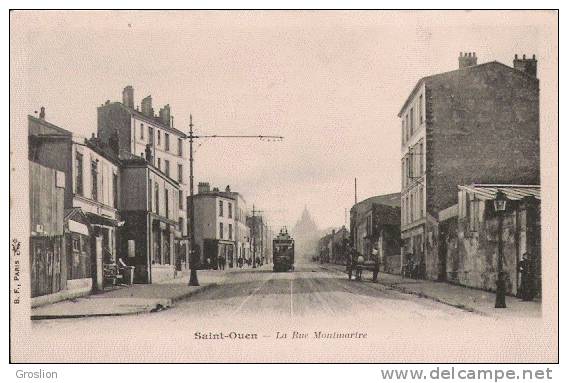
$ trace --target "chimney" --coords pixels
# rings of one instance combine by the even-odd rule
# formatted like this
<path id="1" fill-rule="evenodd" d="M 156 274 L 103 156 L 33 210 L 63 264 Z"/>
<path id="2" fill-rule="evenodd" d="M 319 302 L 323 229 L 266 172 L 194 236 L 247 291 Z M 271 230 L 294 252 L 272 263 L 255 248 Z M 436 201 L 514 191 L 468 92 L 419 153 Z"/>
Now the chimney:
<path id="1" fill-rule="evenodd" d="M 149 117 L 153 117 L 154 116 L 154 112 L 152 106 L 152 100 L 151 95 L 149 95 L 141 101 L 141 113 Z"/>
<path id="2" fill-rule="evenodd" d="M 460 52 L 460 55 L 458 59 L 459 63 L 459 69 L 477 65 L 477 60 L 476 53 L 474 52 Z"/>
<path id="3" fill-rule="evenodd" d="M 39 119 L 40 117 L 40 119 L 45 120 L 45 107 L 42 106 L 40 109 Z"/>
<path id="4" fill-rule="evenodd" d="M 226 192 L 231 192 L 230 185 L 227 185 L 225 191 Z"/>
<path id="5" fill-rule="evenodd" d="M 170 120 L 171 115 L 170 114 L 170 108 L 169 103 L 162 108 L 160 109 L 159 114 L 160 119 L 163 124 L 169 127 L 171 127 Z"/>
<path id="6" fill-rule="evenodd" d="M 122 103 L 126 106 L 133 109 L 134 107 L 134 91 L 132 86 L 128 85 L 123 90 L 123 99 Z"/>
<path id="7" fill-rule="evenodd" d="M 536 56 L 533 54 L 532 58 L 526 58 L 526 55 L 523 54 L 522 59 L 519 59 L 516 53 L 513 62 L 513 67 L 516 69 L 535 77 L 537 76 L 537 63 Z"/>
<path id="8" fill-rule="evenodd" d="M 210 191 L 210 184 L 207 182 L 199 182 L 198 187 L 198 194 L 202 194 L 207 193 Z"/>
<path id="9" fill-rule="evenodd" d="M 150 144 L 147 144 L 146 147 L 145 152 L 145 156 L 146 160 L 148 163 L 152 163 L 152 148 Z"/>

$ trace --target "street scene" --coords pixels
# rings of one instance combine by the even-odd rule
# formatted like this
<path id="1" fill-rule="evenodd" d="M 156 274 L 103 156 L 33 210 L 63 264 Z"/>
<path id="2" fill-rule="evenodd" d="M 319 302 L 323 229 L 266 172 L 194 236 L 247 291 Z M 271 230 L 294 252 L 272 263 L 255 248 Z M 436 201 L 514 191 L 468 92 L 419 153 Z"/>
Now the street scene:
<path id="1" fill-rule="evenodd" d="M 523 28 L 456 29 L 455 39 L 436 23 L 407 30 L 390 22 L 387 14 L 370 12 L 351 19 L 349 14 L 184 12 L 107 14 L 114 26 L 106 28 L 101 14 L 57 14 L 58 26 L 36 14 L 30 34 L 26 78 L 33 79 L 19 135 L 28 157 L 21 157 L 29 181 L 26 195 L 14 203 L 25 204 L 27 236 L 11 239 L 12 259 L 21 255 L 29 287 L 24 290 L 36 361 L 119 361 L 95 351 L 98 341 L 120 344 L 120 361 L 164 362 L 208 361 L 217 352 L 219 361 L 295 361 L 291 350 L 277 346 L 302 339 L 319 351 L 301 360 L 343 361 L 340 341 L 370 342 L 351 352 L 348 361 L 401 361 L 400 355 L 376 347 L 386 340 L 411 361 L 429 361 L 424 346 L 453 351 L 456 360 L 493 362 L 494 344 L 514 339 L 516 349 L 499 357 L 518 362 L 550 347 L 542 317 L 550 274 L 543 271 L 557 255 L 543 252 L 546 222 L 542 222 L 541 157 L 543 90 L 549 87 L 550 56 Z M 278 354 L 243 355 L 244 346 L 226 343 L 232 340 L 257 342 L 255 347 L 274 347 Z M 49 347 L 55 336 L 81 340 L 53 350 Z M 404 21 L 424 23 L 416 14 L 403 14 Z M 143 354 L 136 341 L 152 346 Z M 40 57 L 54 58 L 48 69 Z M 531 330 L 525 339 L 513 334 Z"/>

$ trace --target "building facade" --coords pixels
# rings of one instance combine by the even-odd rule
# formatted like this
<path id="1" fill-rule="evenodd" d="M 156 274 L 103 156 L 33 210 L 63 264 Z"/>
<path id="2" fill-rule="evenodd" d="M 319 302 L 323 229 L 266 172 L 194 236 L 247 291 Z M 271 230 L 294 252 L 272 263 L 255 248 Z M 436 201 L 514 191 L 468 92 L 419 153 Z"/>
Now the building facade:
<path id="1" fill-rule="evenodd" d="M 235 192 L 231 192 L 228 185 L 225 192 L 230 192 L 234 199 L 234 209 L 235 217 L 234 215 L 235 227 L 235 255 L 232 259 L 232 262 L 228 263 L 228 267 L 232 268 L 236 266 L 236 260 L 239 258 L 246 259 L 250 258 L 250 229 L 247 224 L 246 219 L 248 212 L 246 202 L 242 194 Z"/>
<path id="2" fill-rule="evenodd" d="M 351 220 L 352 242 L 356 252 L 364 257 L 366 261 L 373 261 L 372 255 L 373 247 L 378 250 L 381 263 L 386 271 L 393 272 L 400 272 L 400 265 L 397 270 L 396 264 L 400 259 L 400 193 L 395 193 L 391 194 L 372 197 L 353 206 L 351 210 Z"/>
<path id="3" fill-rule="evenodd" d="M 116 252 L 117 235 L 120 219 L 118 204 L 120 193 L 119 161 L 108 147 L 100 147 L 96 138 L 88 139 L 75 136 L 68 131 L 50 123 L 45 120 L 45 113 L 43 107 L 39 118 L 28 116 L 29 128 L 29 160 L 64 173 L 65 177 L 64 208 L 68 211 L 72 209 L 80 209 L 89 221 L 91 230 L 89 247 L 92 260 L 91 272 L 93 279 L 93 287 L 102 288 L 102 264 L 112 264 L 116 262 L 117 250 Z"/>
<path id="4" fill-rule="evenodd" d="M 160 109 L 159 114 L 155 115 L 151 95 L 141 100 L 141 108 L 134 105 L 134 89 L 130 86 L 126 86 L 123 91 L 122 103 L 108 101 L 97 109 L 98 136 L 103 142 L 108 143 L 115 139 L 121 158 L 127 158 L 133 155 L 142 158 L 148 158 L 153 167 L 178 183 L 180 191 L 177 204 L 178 210 L 176 219 L 179 235 L 176 239 L 176 252 L 181 261 L 175 261 L 179 266 L 185 268 L 189 266 L 188 237 L 186 198 L 189 194 L 189 155 L 185 141 L 186 135 L 181 131 L 174 128 L 174 119 L 172 115 L 170 106 L 166 105 Z"/>
<path id="5" fill-rule="evenodd" d="M 493 204 L 497 190 L 503 192 L 507 198 L 506 208 L 502 215 L 503 267 L 506 277 L 506 289 L 509 294 L 518 294 L 521 285 L 520 262 L 525 254 L 531 265 L 536 296 L 541 296 L 541 289 L 540 186 L 536 185 L 459 185 L 458 203 L 440 212 L 439 238 L 440 262 L 445 265 L 447 282 L 492 291 L 496 289 L 498 254 L 499 218 Z"/>
<path id="6" fill-rule="evenodd" d="M 421 268 L 421 277 L 432 279 L 445 279 L 445 272 L 438 256 L 438 212 L 457 202 L 457 186 L 473 183 L 526 184 L 539 184 L 539 82 L 536 76 L 536 58 L 515 57 L 512 68 L 496 61 L 477 65 L 476 54 L 466 53 L 459 56 L 459 69 L 422 78 L 416 85 L 399 112 L 401 123 L 401 172 L 402 176 L 401 213 L 402 251 L 406 260 L 410 259 Z"/>
<path id="7" fill-rule="evenodd" d="M 153 166 L 150 162 L 140 158 L 122 159 L 121 175 L 122 181 L 122 190 L 120 204 L 121 214 L 125 222 L 121 231 L 120 256 L 123 262 L 130 266 L 134 266 L 134 280 L 138 283 L 152 283 L 174 278 L 179 267 L 175 262 L 181 262 L 180 258 L 175 257 L 176 242 L 174 238 L 179 238 L 180 234 L 178 225 L 179 211 L 178 205 L 180 188 L 178 183 Z"/>
<path id="8" fill-rule="evenodd" d="M 231 191 L 222 192 L 217 188 L 210 189 L 209 183 L 199 183 L 198 192 L 194 197 L 195 225 L 195 230 L 194 234 L 195 238 L 196 250 L 200 256 L 201 267 L 217 269 L 221 258 L 225 259 L 225 264 L 235 264 L 236 260 L 236 213 L 235 209 L 236 199 Z"/>

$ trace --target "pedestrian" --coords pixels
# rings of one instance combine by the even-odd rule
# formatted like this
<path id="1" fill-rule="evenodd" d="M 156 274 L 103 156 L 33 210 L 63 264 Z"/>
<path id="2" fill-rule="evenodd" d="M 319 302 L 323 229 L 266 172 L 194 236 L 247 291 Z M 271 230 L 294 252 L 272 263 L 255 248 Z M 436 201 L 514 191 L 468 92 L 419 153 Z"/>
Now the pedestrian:
<path id="1" fill-rule="evenodd" d="M 375 283 L 379 282 L 378 281 L 378 277 L 380 265 L 379 252 L 375 245 L 372 250 L 372 255 L 374 263 L 373 272 L 373 277 L 372 281 Z"/>
<path id="2" fill-rule="evenodd" d="M 350 280 L 352 279 L 353 263 L 353 252 L 350 246 L 347 247 L 346 256 L 346 267 L 349 281 Z"/>
<path id="3" fill-rule="evenodd" d="M 224 270 L 225 268 L 225 259 L 224 257 L 220 257 L 219 260 L 219 266 L 220 270 Z"/>
<path id="4" fill-rule="evenodd" d="M 519 263 L 518 267 L 521 277 L 520 296 L 523 301 L 532 301 L 534 297 L 534 276 L 532 264 L 528 253 L 524 253 L 522 259 Z"/>
<path id="5" fill-rule="evenodd" d="M 357 258 L 357 262 L 356 269 L 357 270 L 356 279 L 360 281 L 362 280 L 362 271 L 364 262 L 364 258 L 362 254 L 359 254 Z"/>

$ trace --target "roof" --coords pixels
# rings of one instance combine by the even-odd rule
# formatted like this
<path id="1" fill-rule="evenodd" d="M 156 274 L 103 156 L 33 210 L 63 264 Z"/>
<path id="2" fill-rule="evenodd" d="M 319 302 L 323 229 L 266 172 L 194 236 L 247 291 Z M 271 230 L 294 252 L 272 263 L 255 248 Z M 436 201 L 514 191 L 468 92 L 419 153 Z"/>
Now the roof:
<path id="1" fill-rule="evenodd" d="M 72 132 L 69 131 L 51 123 L 43 119 L 38 118 L 31 115 L 28 115 L 28 120 L 35 122 L 51 129 L 55 131 L 53 134 L 54 135 L 68 136 L 72 136 Z"/>
<path id="2" fill-rule="evenodd" d="M 509 66 L 504 64 L 497 61 L 491 61 L 484 63 L 470 66 L 436 74 L 423 77 L 420 79 L 418 81 L 406 100 L 398 113 L 398 117 L 400 117 L 420 87 L 425 81 L 439 78 L 453 74 L 457 72 L 462 72 L 476 70 L 487 66 L 494 65 L 498 65 L 520 74 L 527 77 L 538 81 L 538 78 L 532 76 L 518 69 Z"/>
<path id="3" fill-rule="evenodd" d="M 351 210 L 355 209 L 355 210 L 359 211 L 364 210 L 368 208 L 374 204 L 384 205 L 394 207 L 400 207 L 400 203 L 401 193 L 392 193 L 378 196 L 374 196 L 366 199 L 354 205 Z"/>
<path id="4" fill-rule="evenodd" d="M 498 190 L 502 191 L 509 200 L 520 200 L 526 197 L 534 197 L 538 200 L 540 200 L 540 185 L 532 185 L 490 184 L 473 184 L 468 186 L 458 186 L 459 189 L 475 194 L 479 198 L 483 200 L 493 200 Z"/>
<path id="5" fill-rule="evenodd" d="M 129 107 L 120 102 L 116 101 L 109 104 L 105 104 L 101 107 L 105 107 L 109 105 L 118 105 L 130 113 L 134 115 L 138 118 L 142 119 L 148 122 L 159 126 L 163 130 L 172 132 L 182 136 L 183 138 L 187 137 L 185 133 L 175 128 L 165 125 L 159 118 L 148 116 L 137 110 Z"/>

